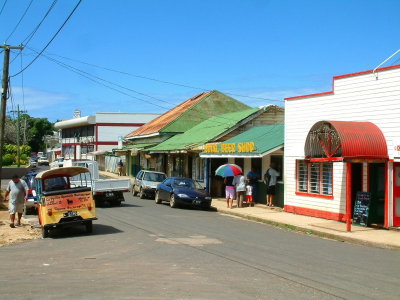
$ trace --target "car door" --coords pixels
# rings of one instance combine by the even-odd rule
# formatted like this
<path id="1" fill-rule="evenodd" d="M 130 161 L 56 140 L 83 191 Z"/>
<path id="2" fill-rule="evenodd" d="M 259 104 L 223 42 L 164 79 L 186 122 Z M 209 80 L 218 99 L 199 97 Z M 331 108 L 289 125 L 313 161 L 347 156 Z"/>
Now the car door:
<path id="1" fill-rule="evenodd" d="M 139 192 L 141 184 L 141 179 L 143 175 L 144 172 L 143 171 L 139 171 L 135 179 L 134 188 L 135 191 L 138 192 Z"/>
<path id="2" fill-rule="evenodd" d="M 160 184 L 159 185 L 158 191 L 159 199 L 164 200 L 168 200 L 169 198 L 169 194 L 167 190 L 169 184 L 170 186 L 172 182 L 173 181 L 169 178 L 168 178 L 165 180 Z"/>

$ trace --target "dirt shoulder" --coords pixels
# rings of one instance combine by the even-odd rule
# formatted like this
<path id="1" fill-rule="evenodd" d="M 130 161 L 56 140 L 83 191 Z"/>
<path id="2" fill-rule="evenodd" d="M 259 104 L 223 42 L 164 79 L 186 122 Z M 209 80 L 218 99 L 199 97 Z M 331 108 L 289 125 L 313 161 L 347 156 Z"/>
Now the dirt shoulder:
<path id="1" fill-rule="evenodd" d="M 35 239 L 41 236 L 40 229 L 34 228 L 29 224 L 22 220 L 22 226 L 14 228 L 9 227 L 10 223 L 9 215 L 7 207 L 8 207 L 8 202 L 0 202 L 0 247 L 8 245 L 19 242 Z"/>

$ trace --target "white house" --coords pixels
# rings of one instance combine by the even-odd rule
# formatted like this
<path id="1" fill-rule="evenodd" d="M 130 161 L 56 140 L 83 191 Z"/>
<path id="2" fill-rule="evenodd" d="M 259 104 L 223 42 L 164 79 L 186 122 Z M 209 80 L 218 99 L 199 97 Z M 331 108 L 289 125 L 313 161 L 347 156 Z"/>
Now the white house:
<path id="1" fill-rule="evenodd" d="M 285 211 L 347 222 L 347 229 L 350 230 L 350 222 L 387 227 L 400 227 L 400 64 L 371 71 L 367 71 L 333 77 L 333 91 L 316 94 L 286 98 L 285 113 L 285 150 L 284 155 Z M 365 204 L 364 211 L 359 207 L 360 202 Z"/>
<path id="2" fill-rule="evenodd" d="M 95 115 L 82 117 L 80 115 L 80 111 L 75 111 L 73 119 L 62 121 L 55 123 L 55 128 L 61 130 L 61 139 L 62 151 L 61 155 L 68 159 L 72 159 L 77 160 L 86 158 L 91 159 L 93 154 L 110 151 L 118 146 L 118 143 L 122 143 L 122 137 L 152 120 L 160 115 L 155 113 L 96 113 Z"/>

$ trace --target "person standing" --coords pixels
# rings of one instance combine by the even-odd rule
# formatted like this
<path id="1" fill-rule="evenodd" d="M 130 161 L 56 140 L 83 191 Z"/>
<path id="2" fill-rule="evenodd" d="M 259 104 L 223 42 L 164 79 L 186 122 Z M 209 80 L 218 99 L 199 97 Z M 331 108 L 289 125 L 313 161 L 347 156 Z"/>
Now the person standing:
<path id="1" fill-rule="evenodd" d="M 5 200 L 9 195 L 9 206 L 10 222 L 11 220 L 10 227 L 14 228 L 21 225 L 21 220 L 24 208 L 24 204 L 27 199 L 28 195 L 28 191 L 29 189 L 25 181 L 20 179 L 18 175 L 14 175 L 11 180 L 8 184 L 5 195 Z M 18 215 L 17 222 L 15 225 L 15 215 Z"/>
<path id="2" fill-rule="evenodd" d="M 253 189 L 251 185 L 250 185 L 248 181 L 246 184 L 246 202 L 247 202 L 249 206 L 254 206 L 252 193 L 252 189 Z"/>
<path id="3" fill-rule="evenodd" d="M 233 183 L 234 176 L 229 176 L 224 178 L 225 190 L 226 199 L 227 203 L 227 207 L 232 209 L 233 207 L 233 201 L 236 197 L 235 192 L 235 187 Z"/>
<path id="4" fill-rule="evenodd" d="M 121 158 L 117 165 L 118 172 L 118 176 L 122 176 L 123 168 L 123 163 Z"/>
<path id="5" fill-rule="evenodd" d="M 258 172 L 257 173 L 254 167 L 251 167 L 251 170 L 248 172 L 247 177 L 248 180 L 250 185 L 252 186 L 252 190 L 254 202 L 255 201 L 257 200 L 257 183 L 260 178 L 260 176 Z"/>
<path id="6" fill-rule="evenodd" d="M 274 206 L 273 200 L 276 193 L 276 187 L 277 179 L 280 175 L 278 171 L 275 168 L 275 164 L 271 163 L 269 168 L 266 172 L 264 176 L 264 180 L 267 186 L 266 195 L 266 200 L 267 206 L 272 207 Z"/>
<path id="7" fill-rule="evenodd" d="M 236 186 L 236 190 L 237 206 L 239 208 L 243 207 L 243 203 L 246 189 L 245 180 L 243 174 L 238 174 L 240 175 L 236 175 L 233 180 L 233 184 Z"/>

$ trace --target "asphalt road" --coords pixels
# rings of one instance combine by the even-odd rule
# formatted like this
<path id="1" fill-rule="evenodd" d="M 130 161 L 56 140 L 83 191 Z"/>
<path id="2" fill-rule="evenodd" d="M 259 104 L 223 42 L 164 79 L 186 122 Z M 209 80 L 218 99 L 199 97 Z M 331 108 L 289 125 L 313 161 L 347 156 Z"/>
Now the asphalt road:
<path id="1" fill-rule="evenodd" d="M 86 234 L 83 226 L 56 233 L 52 238 L 36 240 L 0 248 L 0 298 L 5 299 L 294 299 L 333 299 L 337 298 L 356 299 L 400 299 L 400 251 L 380 249 L 348 244 L 285 231 L 270 226 L 219 214 L 215 212 L 190 209 L 172 209 L 167 204 L 156 205 L 154 200 L 141 200 L 128 194 L 122 207 L 97 208 L 98 219 L 94 224 L 94 234 Z"/>

